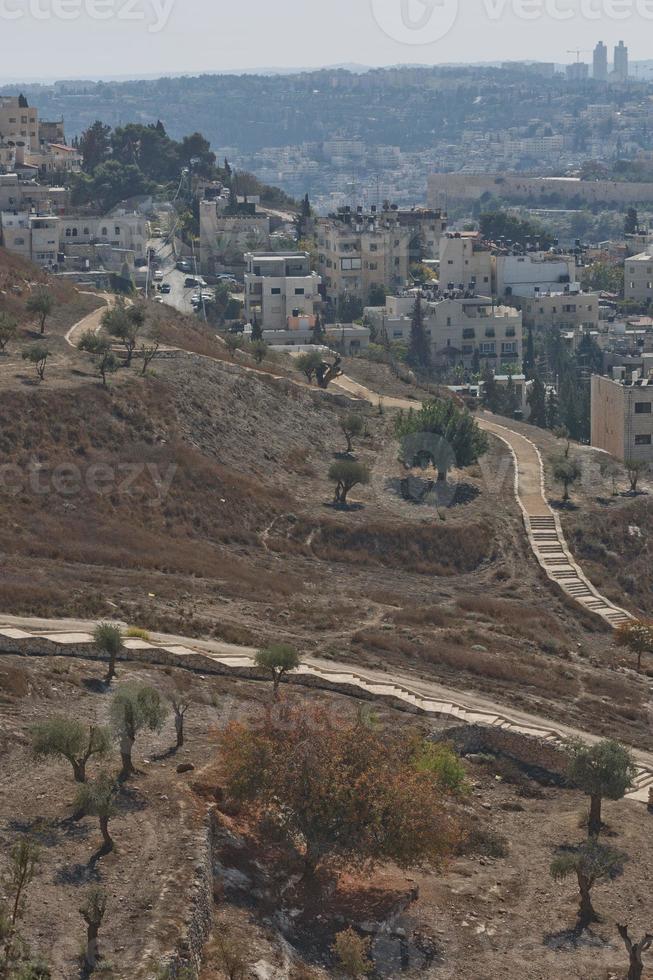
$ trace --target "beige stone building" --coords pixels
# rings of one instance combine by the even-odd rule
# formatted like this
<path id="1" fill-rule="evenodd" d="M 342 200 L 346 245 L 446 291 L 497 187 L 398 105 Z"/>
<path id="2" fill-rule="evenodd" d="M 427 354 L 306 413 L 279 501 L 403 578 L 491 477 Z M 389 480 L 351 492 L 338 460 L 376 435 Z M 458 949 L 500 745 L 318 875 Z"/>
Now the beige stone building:
<path id="1" fill-rule="evenodd" d="M 619 380 L 593 375 L 591 385 L 591 446 L 602 449 L 621 461 L 639 459 L 653 463 L 653 379 Z"/>
<path id="2" fill-rule="evenodd" d="M 626 259 L 624 267 L 625 279 L 625 299 L 642 304 L 653 299 L 653 256 L 651 252 L 645 251 Z"/>
<path id="3" fill-rule="evenodd" d="M 446 227 L 446 215 L 439 210 L 389 208 L 381 210 L 374 208 L 370 210 L 343 208 L 328 217 L 318 219 L 316 225 L 318 245 L 318 271 L 322 277 L 328 297 L 334 301 L 343 294 L 356 297 L 367 304 L 372 286 L 383 286 L 389 289 L 404 288 L 408 283 L 411 263 L 425 259 L 433 259 L 438 256 L 441 238 Z"/>
<path id="4" fill-rule="evenodd" d="M 597 331 L 599 327 L 599 296 L 595 293 L 576 292 L 571 291 L 539 293 L 531 298 L 512 297 L 516 308 L 523 312 L 523 324 L 525 328 L 542 329 L 557 327 L 564 331 Z"/>
<path id="5" fill-rule="evenodd" d="M 501 365 L 521 365 L 523 358 L 523 330 L 521 313 L 512 307 L 494 304 L 489 297 L 475 296 L 474 297 L 446 298 L 423 302 L 425 330 L 430 340 L 432 360 L 444 366 L 472 368 L 476 359 L 481 367 L 488 366 L 501 373 Z M 390 343 L 410 344 L 415 295 L 397 297 L 389 295 L 384 308 L 367 308 L 364 313 L 380 335 Z"/>
<path id="6" fill-rule="evenodd" d="M 267 250 L 270 245 L 270 219 L 268 215 L 258 211 L 255 203 L 250 202 L 236 207 L 233 214 L 232 209 L 224 207 L 224 202 L 219 199 L 208 199 L 200 201 L 200 259 L 202 272 L 209 275 L 217 273 L 236 270 L 244 265 L 244 253 Z"/>
<path id="7" fill-rule="evenodd" d="M 0 140 L 24 143 L 30 149 L 38 151 L 40 146 L 39 123 L 38 109 L 20 103 L 26 101 L 16 96 L 0 96 Z"/>

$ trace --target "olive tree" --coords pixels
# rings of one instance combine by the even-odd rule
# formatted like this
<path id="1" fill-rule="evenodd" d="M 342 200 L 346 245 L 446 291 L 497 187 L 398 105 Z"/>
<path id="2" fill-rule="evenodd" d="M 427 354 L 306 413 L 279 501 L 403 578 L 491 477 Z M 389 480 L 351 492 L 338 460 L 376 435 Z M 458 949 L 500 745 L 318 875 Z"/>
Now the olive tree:
<path id="1" fill-rule="evenodd" d="M 627 459 L 624 464 L 630 485 L 630 491 L 634 496 L 637 492 L 640 479 L 650 471 L 650 464 L 646 461 L 642 459 Z"/>
<path id="2" fill-rule="evenodd" d="M 643 973 L 643 954 L 648 951 L 653 943 L 653 935 L 646 933 L 642 940 L 638 942 L 634 942 L 629 935 L 628 929 L 628 925 L 617 924 L 617 928 L 629 955 L 629 969 L 627 980 L 641 980 Z"/>
<path id="3" fill-rule="evenodd" d="M 115 667 L 117 656 L 124 650 L 124 643 L 122 631 L 119 627 L 113 624 L 104 622 L 97 625 L 94 631 L 93 637 L 96 646 L 101 653 L 109 658 L 108 673 L 107 671 L 106 682 L 110 683 L 115 676 L 116 672 Z"/>
<path id="4" fill-rule="evenodd" d="M 298 652 L 291 645 L 280 643 L 276 643 L 258 651 L 255 657 L 255 664 L 271 676 L 273 687 L 273 700 L 277 702 L 279 695 L 279 685 L 286 674 L 295 670 L 300 666 L 300 660 Z"/>
<path id="5" fill-rule="evenodd" d="M 562 850 L 551 863 L 550 872 L 554 881 L 561 881 L 572 875 L 576 875 L 579 891 L 579 909 L 575 931 L 579 935 L 593 923 L 600 920 L 592 904 L 591 893 L 594 886 L 601 881 L 610 881 L 617 877 L 621 870 L 624 855 L 592 840 L 583 843 L 577 847 Z"/>
<path id="6" fill-rule="evenodd" d="M 616 634 L 616 641 L 619 646 L 627 648 L 637 655 L 637 672 L 641 673 L 642 658 L 645 653 L 653 654 L 653 622 L 638 620 L 631 620 L 618 627 Z"/>
<path id="7" fill-rule="evenodd" d="M 167 715 L 167 711 L 157 690 L 144 684 L 132 683 L 119 687 L 113 698 L 110 710 L 111 721 L 115 732 L 120 742 L 120 751 L 122 763 L 120 779 L 125 780 L 135 772 L 132 760 L 132 751 L 137 735 L 143 730 L 160 731 Z"/>
<path id="8" fill-rule="evenodd" d="M 329 470 L 329 479 L 336 484 L 334 499 L 334 504 L 346 505 L 349 492 L 356 486 L 369 484 L 371 477 L 370 470 L 366 465 L 359 462 L 344 460 L 333 462 Z"/>
<path id="9" fill-rule="evenodd" d="M 103 841 L 102 854 L 107 854 L 113 850 L 114 842 L 109 832 L 109 820 L 116 814 L 116 799 L 118 792 L 118 788 L 115 778 L 108 773 L 104 772 L 99 774 L 94 780 L 90 780 L 79 788 L 75 800 L 75 806 L 78 812 L 85 815 L 98 817 Z"/>
<path id="10" fill-rule="evenodd" d="M 360 414 L 352 412 L 340 419 L 340 427 L 347 441 L 347 453 L 351 453 L 353 446 L 353 438 L 361 435 L 364 431 L 364 420 Z"/>
<path id="11" fill-rule="evenodd" d="M 621 800 L 633 785 L 636 774 L 636 769 L 632 755 L 623 745 L 613 740 L 605 740 L 590 746 L 579 739 L 571 739 L 567 745 L 569 756 L 568 778 L 590 798 L 590 809 L 588 823 L 588 831 L 591 838 L 598 838 L 602 825 L 602 799 Z"/>
<path id="12" fill-rule="evenodd" d="M 580 479 L 582 472 L 579 463 L 575 458 L 566 456 L 558 456 L 553 459 L 553 476 L 556 482 L 561 484 L 564 488 L 563 502 L 568 502 L 570 498 L 569 488 Z"/>
<path id="13" fill-rule="evenodd" d="M 78 345 L 78 349 L 91 354 L 99 374 L 102 380 L 103 386 L 107 388 L 107 374 L 114 373 L 118 370 L 119 362 L 113 351 L 111 343 L 108 338 L 99 336 L 92 331 L 87 331 L 82 337 Z"/>
<path id="14" fill-rule="evenodd" d="M 79 908 L 79 912 L 87 926 L 86 946 L 84 952 L 84 967 L 90 973 L 94 971 L 98 961 L 99 955 L 98 938 L 99 930 L 106 912 L 107 896 L 102 888 L 94 886 L 88 892 L 83 903 Z"/>
<path id="15" fill-rule="evenodd" d="M 186 714 L 193 700 L 192 683 L 187 674 L 179 674 L 174 680 L 172 687 L 169 691 L 168 695 L 174 714 L 174 720 L 176 736 L 176 750 L 184 746 L 184 724 Z"/>
<path id="16" fill-rule="evenodd" d="M 43 345 L 37 344 L 23 351 L 22 355 L 22 359 L 34 365 L 39 381 L 44 381 L 46 365 L 51 352 Z"/>
<path id="17" fill-rule="evenodd" d="M 32 727 L 32 749 L 34 756 L 38 759 L 57 757 L 63 758 L 71 764 L 75 781 L 83 784 L 86 780 L 86 765 L 93 756 L 104 757 L 110 752 L 112 742 L 111 733 L 107 727 L 88 725 L 77 719 L 63 716 L 55 716 Z"/>
<path id="18" fill-rule="evenodd" d="M 54 298 L 51 292 L 45 288 L 40 288 L 31 294 L 26 303 L 26 309 L 29 314 L 36 316 L 39 322 L 40 332 L 42 336 L 45 332 L 45 328 L 47 319 L 54 310 L 55 302 Z"/>
<path id="19" fill-rule="evenodd" d="M 299 354 L 295 362 L 297 367 L 306 377 L 308 382 L 311 383 L 322 364 L 322 355 L 316 351 Z"/>

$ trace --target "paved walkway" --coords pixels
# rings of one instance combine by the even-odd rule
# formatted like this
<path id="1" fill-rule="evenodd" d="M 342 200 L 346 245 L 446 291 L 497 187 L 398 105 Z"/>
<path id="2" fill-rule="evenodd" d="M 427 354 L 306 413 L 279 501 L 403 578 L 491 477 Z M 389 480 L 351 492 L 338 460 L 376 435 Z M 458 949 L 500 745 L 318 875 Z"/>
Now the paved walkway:
<path id="1" fill-rule="evenodd" d="M 376 699 L 418 710 L 431 717 L 453 722 L 483 725 L 535 737 L 555 746 L 561 746 L 567 738 L 575 736 L 593 742 L 595 737 L 558 723 L 554 725 L 539 717 L 514 709 L 508 709 L 472 692 L 465 695 L 434 682 L 405 674 L 393 674 L 323 661 L 316 657 L 306 657 L 296 674 L 294 683 L 314 683 L 323 688 L 365 693 Z M 153 633 L 149 641 L 127 637 L 125 659 L 156 664 L 173 665 L 206 673 L 246 673 L 254 670 L 255 650 L 214 641 L 191 640 L 181 637 Z M 5 616 L 0 621 L 0 651 L 27 655 L 84 657 L 94 660 L 97 656 L 92 637 L 94 622 L 74 620 L 50 620 Z M 628 795 L 633 801 L 647 802 L 649 789 L 653 784 L 653 755 L 636 751 L 637 775 L 635 789 Z"/>
<path id="2" fill-rule="evenodd" d="M 549 578 L 566 594 L 581 606 L 600 617 L 612 627 L 616 627 L 633 618 L 630 614 L 601 595 L 585 575 L 573 557 L 565 539 L 559 516 L 549 505 L 544 488 L 544 468 L 541 455 L 536 445 L 525 436 L 483 415 L 478 415 L 478 426 L 502 440 L 510 449 L 516 467 L 515 495 L 521 509 L 528 538 L 535 557 Z M 333 383 L 350 394 L 376 405 L 381 402 L 387 408 L 413 409 L 421 407 L 419 402 L 389 397 L 382 397 L 344 375 Z"/>
<path id="3" fill-rule="evenodd" d="M 579 736 L 591 743 L 596 737 L 515 709 L 510 709 L 475 694 L 465 694 L 421 678 L 399 673 L 390 674 L 371 670 L 361 671 L 354 665 L 328 663 L 309 656 L 302 664 L 296 680 L 313 682 L 323 687 L 363 693 L 421 711 L 430 716 L 467 724 L 479 724 L 536 737 L 558 746 L 571 736 Z M 97 656 L 92 637 L 95 622 L 74 620 L 48 620 L 0 614 L 0 652 L 40 656 L 56 655 L 93 658 Z M 150 641 L 126 638 L 126 658 L 156 664 L 170 664 L 206 672 L 250 671 L 254 666 L 255 649 L 154 633 Z M 545 549 L 533 532 L 538 519 L 547 519 L 551 511 L 545 497 L 542 484 L 542 465 L 537 448 L 524 437 L 490 420 L 480 419 L 482 427 L 492 431 L 510 447 L 517 462 L 516 494 L 523 511 L 529 536 L 539 560 Z M 653 754 L 634 752 L 638 769 L 635 789 L 627 797 L 633 800 L 647 803 L 649 790 L 653 785 Z M 338 383 L 341 388 L 356 396 L 378 404 L 380 397 L 344 376 Z M 70 344 L 87 329 L 94 329 L 101 310 L 85 318 L 69 331 L 67 339 Z M 416 407 L 416 402 L 383 397 L 384 406 L 401 408 Z M 556 523 L 556 532 L 563 542 L 562 533 Z"/>

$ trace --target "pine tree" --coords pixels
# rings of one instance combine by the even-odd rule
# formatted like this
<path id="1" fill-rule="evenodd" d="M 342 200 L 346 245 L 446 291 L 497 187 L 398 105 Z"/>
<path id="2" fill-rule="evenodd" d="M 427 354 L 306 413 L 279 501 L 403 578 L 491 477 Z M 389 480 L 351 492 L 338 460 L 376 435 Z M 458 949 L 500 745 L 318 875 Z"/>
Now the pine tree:
<path id="1" fill-rule="evenodd" d="M 527 380 L 532 380 L 535 376 L 535 350 L 534 337 L 532 328 L 529 328 L 528 332 L 526 352 L 525 353 L 523 363 L 524 373 Z"/>
<path id="2" fill-rule="evenodd" d="M 552 430 L 558 426 L 560 418 L 559 411 L 559 404 L 557 394 L 553 388 L 551 388 L 547 397 L 546 410 L 546 427 Z"/>
<path id="3" fill-rule="evenodd" d="M 252 342 L 260 341 L 263 340 L 263 332 L 261 327 L 258 321 L 256 314 L 254 314 L 252 320 L 251 325 L 252 329 L 251 334 L 251 338 Z"/>
<path id="4" fill-rule="evenodd" d="M 316 345 L 321 345 L 325 342 L 326 333 L 319 312 L 315 316 L 315 323 L 312 332 L 312 343 Z"/>
<path id="5" fill-rule="evenodd" d="M 547 409 L 546 390 L 539 376 L 535 375 L 528 397 L 528 402 L 530 409 L 530 423 L 542 428 L 547 428 Z"/>
<path id="6" fill-rule="evenodd" d="M 431 365 L 430 347 L 424 324 L 424 317 L 421 293 L 418 293 L 413 312 L 408 360 L 413 367 L 420 368 L 427 371 Z"/>

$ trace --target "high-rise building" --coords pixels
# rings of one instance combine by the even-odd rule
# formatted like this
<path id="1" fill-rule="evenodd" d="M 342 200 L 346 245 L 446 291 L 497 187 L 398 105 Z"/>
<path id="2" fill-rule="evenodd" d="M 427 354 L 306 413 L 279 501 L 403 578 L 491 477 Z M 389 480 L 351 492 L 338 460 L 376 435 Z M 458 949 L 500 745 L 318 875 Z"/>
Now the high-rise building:
<path id="1" fill-rule="evenodd" d="M 593 66 L 593 78 L 598 81 L 605 82 L 608 80 L 608 49 L 602 40 L 597 45 L 594 51 Z"/>
<path id="2" fill-rule="evenodd" d="M 628 49 L 621 40 L 614 50 L 614 80 L 618 82 L 627 82 L 629 75 L 629 58 Z"/>

